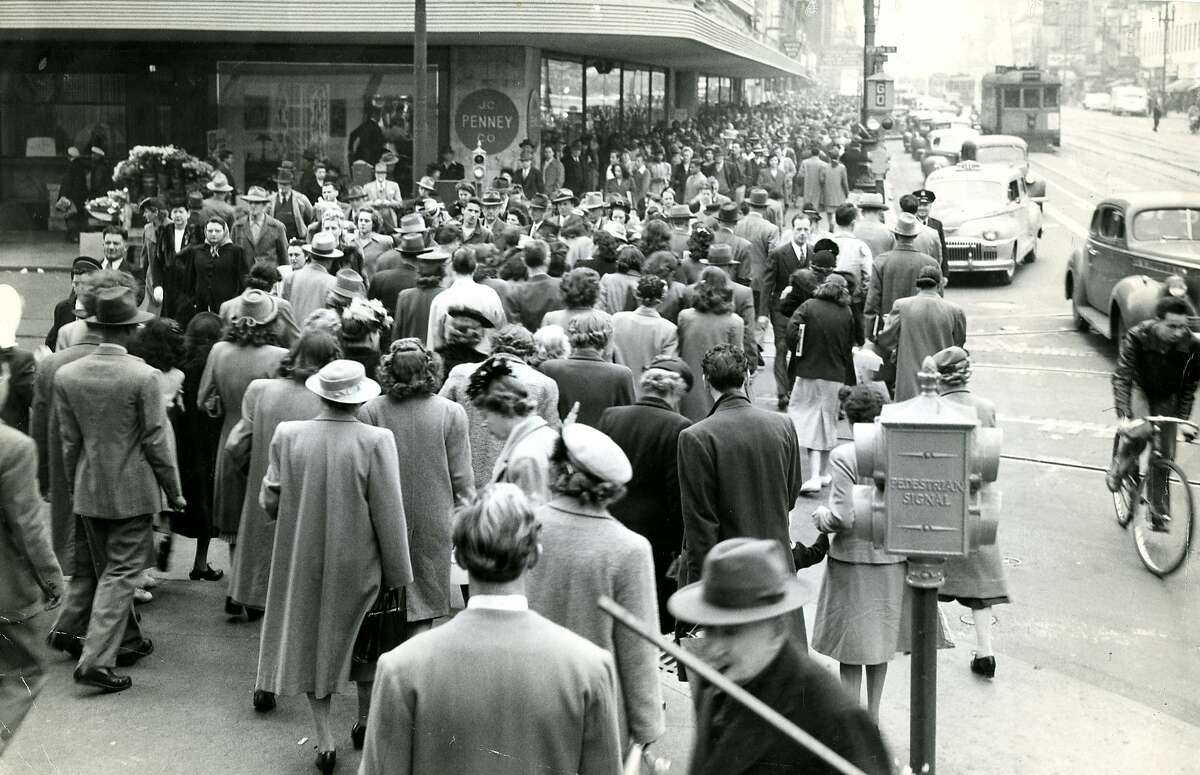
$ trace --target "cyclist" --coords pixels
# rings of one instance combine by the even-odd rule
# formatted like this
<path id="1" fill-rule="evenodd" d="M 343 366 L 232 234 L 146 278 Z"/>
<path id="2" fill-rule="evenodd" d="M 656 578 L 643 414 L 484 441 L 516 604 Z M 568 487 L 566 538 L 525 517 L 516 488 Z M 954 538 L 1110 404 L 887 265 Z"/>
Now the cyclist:
<path id="1" fill-rule="evenodd" d="M 1112 381 L 1116 409 L 1120 422 L 1118 428 L 1121 441 L 1106 476 L 1106 484 L 1111 491 L 1118 492 L 1121 481 L 1134 469 L 1154 430 L 1140 419 L 1152 415 L 1163 415 L 1189 419 L 1197 387 L 1200 382 L 1200 339 L 1193 335 L 1189 326 L 1189 317 L 1196 313 L 1187 298 L 1165 293 L 1155 304 L 1155 318 L 1137 324 L 1126 333 Z M 1186 427 L 1183 432 L 1188 441 L 1195 439 L 1195 431 Z"/>

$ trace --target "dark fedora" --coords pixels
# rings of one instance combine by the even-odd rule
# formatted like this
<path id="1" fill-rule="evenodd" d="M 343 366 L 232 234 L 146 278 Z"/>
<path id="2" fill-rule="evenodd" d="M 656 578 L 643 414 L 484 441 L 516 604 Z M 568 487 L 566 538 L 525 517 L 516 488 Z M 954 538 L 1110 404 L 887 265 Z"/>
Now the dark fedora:
<path id="1" fill-rule="evenodd" d="M 549 208 L 550 202 L 548 198 L 545 194 L 538 193 L 532 196 L 529 201 L 529 208 L 532 210 L 541 210 L 545 211 Z"/>
<path id="2" fill-rule="evenodd" d="M 750 191 L 748 201 L 749 205 L 753 207 L 759 207 L 764 208 L 769 206 L 769 196 L 767 191 L 762 188 L 755 188 Z"/>
<path id="3" fill-rule="evenodd" d="M 701 259 L 700 263 L 705 265 L 718 266 L 729 266 L 741 263 L 734 259 L 732 247 L 724 243 L 714 243 L 709 246 L 707 258 Z"/>
<path id="4" fill-rule="evenodd" d="M 399 252 L 403 255 L 413 257 L 429 253 L 432 249 L 426 246 L 423 233 L 406 233 L 401 236 L 398 247 Z"/>
<path id="5" fill-rule="evenodd" d="M 815 585 L 809 581 L 803 581 L 792 571 L 785 545 L 776 540 L 743 538 L 733 538 L 715 544 L 704 559 L 701 581 L 684 587 L 672 595 L 668 601 L 668 609 L 677 618 L 692 623 L 711 626 L 732 626 L 771 619 L 797 609 L 815 598 Z"/>
<path id="6" fill-rule="evenodd" d="M 739 221 L 740 213 L 739 207 L 736 203 L 730 202 L 720 206 L 719 210 L 718 219 L 719 223 L 731 224 L 735 224 Z"/>
<path id="7" fill-rule="evenodd" d="M 138 309 L 135 295 L 132 289 L 119 286 L 99 290 L 95 295 L 95 314 L 85 319 L 87 323 L 109 326 L 131 326 L 147 322 L 156 316 L 151 313 Z"/>
<path id="8" fill-rule="evenodd" d="M 294 174 L 290 169 L 280 168 L 273 179 L 276 184 L 284 183 L 282 184 L 293 185 L 294 183 Z"/>

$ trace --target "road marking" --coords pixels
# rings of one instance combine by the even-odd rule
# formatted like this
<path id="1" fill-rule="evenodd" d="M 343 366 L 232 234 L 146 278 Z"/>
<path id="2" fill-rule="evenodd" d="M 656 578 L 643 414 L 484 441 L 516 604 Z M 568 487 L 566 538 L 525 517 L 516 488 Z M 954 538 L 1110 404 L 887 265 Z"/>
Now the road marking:
<path id="1" fill-rule="evenodd" d="M 1069 375 L 1093 376 L 1107 379 L 1111 377 L 1111 372 L 1091 369 L 1072 369 L 1053 367 L 1026 366 L 1011 364 L 990 363 L 973 361 L 971 365 L 975 368 L 989 368 L 1012 371 L 1017 371 L 1031 374 L 1048 372 Z M 975 351 L 979 348 L 971 348 Z"/>
<path id="2" fill-rule="evenodd" d="M 1103 357 L 1098 353 L 1092 351 L 1058 347 L 1041 347 L 1015 344 L 1003 339 L 994 340 L 982 343 L 977 343 L 971 340 L 969 349 L 973 352 L 999 352 L 1013 354 L 1081 358 Z"/>
<path id="3" fill-rule="evenodd" d="M 1115 431 L 1115 424 L 1104 424 L 1092 422 L 1039 417 L 1008 415 L 998 415 L 999 422 L 1036 426 L 1043 433 L 1057 433 L 1076 436 L 1083 435 L 1088 435 L 1098 438 L 1111 440 Z"/>
<path id="4" fill-rule="evenodd" d="M 1088 230 L 1069 218 L 1057 208 L 1049 203 L 1044 203 L 1043 210 L 1044 214 L 1058 225 L 1064 228 L 1073 235 L 1081 239 L 1086 239 Z M 1068 193 L 1068 196 L 1074 196 L 1065 191 L 1065 188 L 1062 193 Z M 1058 186 L 1054 190 L 1059 191 Z"/>

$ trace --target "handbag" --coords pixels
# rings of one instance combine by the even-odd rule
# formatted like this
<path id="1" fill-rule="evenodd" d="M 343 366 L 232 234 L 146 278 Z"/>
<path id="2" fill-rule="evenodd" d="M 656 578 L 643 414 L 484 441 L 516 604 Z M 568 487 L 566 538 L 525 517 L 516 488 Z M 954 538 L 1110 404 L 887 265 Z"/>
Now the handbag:
<path id="1" fill-rule="evenodd" d="M 407 639 L 408 630 L 405 587 L 400 587 L 383 590 L 374 605 L 367 614 L 360 627 L 352 653 L 352 662 L 360 664 L 374 664 L 381 655 L 401 644 Z"/>

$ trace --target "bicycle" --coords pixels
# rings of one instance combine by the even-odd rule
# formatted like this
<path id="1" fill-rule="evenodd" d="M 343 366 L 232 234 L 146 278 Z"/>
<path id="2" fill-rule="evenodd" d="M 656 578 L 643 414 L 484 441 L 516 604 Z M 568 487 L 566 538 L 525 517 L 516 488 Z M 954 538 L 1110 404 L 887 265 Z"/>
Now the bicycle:
<path id="1" fill-rule="evenodd" d="M 1141 419 L 1151 424 L 1152 430 L 1148 464 L 1144 467 L 1145 477 L 1140 465 L 1127 475 L 1113 496 L 1117 522 L 1123 529 L 1133 522 L 1133 537 L 1137 554 L 1148 570 L 1160 578 L 1168 576 L 1180 567 L 1188 555 L 1194 519 L 1194 502 L 1187 474 L 1174 460 L 1178 426 L 1185 425 L 1200 432 L 1200 426 L 1180 418 L 1164 416 L 1149 416 Z M 1114 440 L 1113 452 L 1115 456 L 1120 439 L 1120 433 Z"/>

